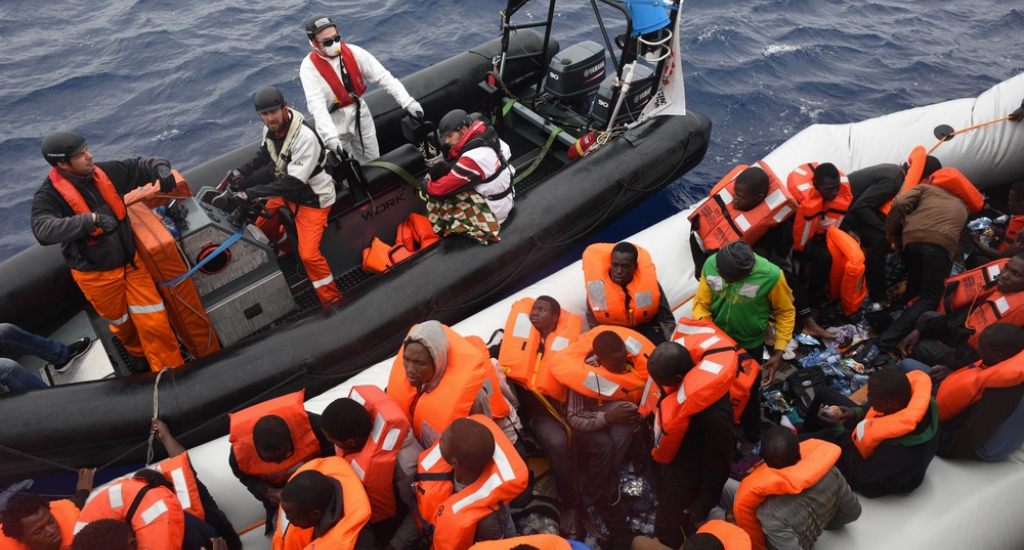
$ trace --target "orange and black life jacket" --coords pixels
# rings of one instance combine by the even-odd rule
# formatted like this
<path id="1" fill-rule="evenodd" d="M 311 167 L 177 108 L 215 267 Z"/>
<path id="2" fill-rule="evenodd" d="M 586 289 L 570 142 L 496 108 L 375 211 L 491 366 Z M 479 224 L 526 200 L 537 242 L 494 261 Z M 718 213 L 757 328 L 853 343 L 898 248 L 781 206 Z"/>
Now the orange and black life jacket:
<path id="1" fill-rule="evenodd" d="M 987 388 L 1007 388 L 1017 386 L 1024 383 L 1024 351 L 1014 356 L 991 367 L 982 367 L 980 363 L 952 372 L 940 385 L 936 397 L 941 421 L 945 422 L 955 417 L 982 398 Z"/>
<path id="2" fill-rule="evenodd" d="M 468 418 L 484 425 L 492 432 L 495 443 L 492 459 L 484 468 L 477 480 L 460 491 L 455 493 L 453 467 L 444 460 L 441 454 L 439 440 L 421 454 L 413 492 L 416 499 L 416 519 L 422 535 L 429 541 L 432 550 L 466 550 L 473 544 L 477 521 L 506 505 L 525 490 L 528 484 L 529 470 L 510 441 L 492 420 L 483 415 L 473 415 Z"/>
<path id="3" fill-rule="evenodd" d="M 887 415 L 883 415 L 872 408 L 868 410 L 864 418 L 857 426 L 852 435 L 852 440 L 863 458 L 870 458 L 881 443 L 889 439 L 899 438 L 912 432 L 928 413 L 931 401 L 932 380 L 928 375 L 920 371 L 912 371 L 907 374 L 912 390 L 912 395 L 909 403 L 903 410 Z"/>
<path id="4" fill-rule="evenodd" d="M 992 324 L 1001 322 L 1013 324 L 1017 326 L 1024 326 L 1024 292 L 1018 292 L 1006 294 L 995 290 L 985 298 L 985 302 L 978 303 L 969 313 L 964 327 L 974 331 L 968 342 L 969 345 L 977 350 L 979 346 L 981 333 Z"/>
<path id="5" fill-rule="evenodd" d="M 1009 259 L 1003 258 L 982 266 L 945 279 L 943 300 L 940 305 L 940 312 L 951 313 L 978 305 L 992 293 L 997 284 L 999 275 Z"/>
<path id="6" fill-rule="evenodd" d="M 353 470 L 345 460 L 338 457 L 315 458 L 301 467 L 294 474 L 309 470 L 317 471 L 339 482 L 341 486 L 343 515 L 334 526 L 317 538 L 313 538 L 314 528 L 299 528 L 291 525 L 283 509 L 279 507 L 277 525 L 272 542 L 272 550 L 322 550 L 353 549 L 360 532 L 368 522 L 371 516 L 371 506 L 363 486 Z"/>
<path id="7" fill-rule="evenodd" d="M 281 487 L 302 464 L 321 455 L 320 443 L 313 431 L 308 414 L 303 407 L 304 389 L 253 406 L 238 412 L 229 414 L 230 422 L 230 431 L 229 440 L 240 470 L 248 475 L 261 478 L 276 487 Z M 269 415 L 281 416 L 290 429 L 294 453 L 280 463 L 265 462 L 257 453 L 253 440 L 253 428 L 260 419 Z"/>
<path id="8" fill-rule="evenodd" d="M 105 172 L 97 166 L 92 175 L 93 182 L 105 202 L 114 214 L 118 221 L 123 220 L 127 214 L 127 210 L 124 201 Z M 60 173 L 56 168 L 51 168 L 49 178 L 54 187 L 77 215 L 85 214 L 92 212 L 84 198 L 75 186 Z M 94 237 L 101 234 L 102 230 L 98 227 L 90 234 Z"/>
<path id="9" fill-rule="evenodd" d="M 749 535 L 741 528 L 725 521 L 716 519 L 708 521 L 697 530 L 697 533 L 706 533 L 715 536 L 722 544 L 725 550 L 751 550 L 752 546 Z"/>
<path id="10" fill-rule="evenodd" d="M 173 492 L 165 487 L 150 487 L 144 479 L 128 478 L 116 482 L 101 491 L 88 501 L 81 513 L 75 528 L 76 533 L 93 521 L 104 519 L 111 519 L 130 524 L 134 532 L 138 545 L 138 550 L 180 550 L 184 536 L 185 526 L 184 510 Z"/>
<path id="11" fill-rule="evenodd" d="M 847 177 L 840 171 L 841 186 L 837 197 L 830 201 L 825 201 L 813 184 L 814 170 L 819 163 L 809 163 L 798 167 L 787 177 L 787 187 L 799 206 L 794 219 L 794 250 L 802 251 L 810 240 L 830 226 L 840 226 L 852 202 L 852 191 Z"/>
<path id="12" fill-rule="evenodd" d="M 533 535 L 520 536 L 507 539 L 477 542 L 470 547 L 470 550 L 511 550 L 521 545 L 526 545 L 541 550 L 570 550 L 572 547 L 566 539 L 556 535 L 548 534 L 537 534 Z"/>
<path id="13" fill-rule="evenodd" d="M 728 393 L 736 377 L 739 349 L 735 342 L 709 320 L 697 320 L 682 318 L 679 322 L 673 340 L 688 349 L 695 366 L 685 375 L 678 388 L 664 388 L 669 393 L 662 395 L 661 388 L 649 377 L 647 381 L 640 412 L 644 416 L 654 412 L 654 447 L 651 452 L 655 461 L 664 464 L 670 463 L 676 455 L 687 430 L 692 416 L 706 409 Z"/>
<path id="14" fill-rule="evenodd" d="M 581 256 L 587 292 L 588 305 L 599 324 L 625 326 L 632 327 L 652 321 L 656 318 L 661 298 L 661 293 L 658 283 L 656 269 L 648 252 L 638 245 L 638 264 L 631 281 L 624 288 L 612 281 L 609 274 L 612 252 L 615 245 L 611 243 L 596 243 L 587 247 Z"/>
<path id="15" fill-rule="evenodd" d="M 715 185 L 708 198 L 697 206 L 688 218 L 692 225 L 698 227 L 695 231 L 698 243 L 706 253 L 712 253 L 720 249 L 727 243 L 742 240 L 753 246 L 768 230 L 784 221 L 797 210 L 797 204 L 787 188 L 763 161 L 759 161 L 754 164 L 765 171 L 769 178 L 769 188 L 764 200 L 751 210 L 743 211 L 736 209 L 734 201 L 736 177 L 749 167 L 745 165 L 738 166 Z"/>

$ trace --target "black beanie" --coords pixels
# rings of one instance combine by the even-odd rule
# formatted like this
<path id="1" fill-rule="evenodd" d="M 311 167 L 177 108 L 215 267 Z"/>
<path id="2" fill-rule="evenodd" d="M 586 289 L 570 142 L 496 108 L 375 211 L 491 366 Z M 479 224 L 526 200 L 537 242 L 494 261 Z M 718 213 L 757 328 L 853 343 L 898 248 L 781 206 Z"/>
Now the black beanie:
<path id="1" fill-rule="evenodd" d="M 727 244 L 716 254 L 716 266 L 719 274 L 729 281 L 733 282 L 741 280 L 749 276 L 753 269 L 755 262 L 755 255 L 749 244 L 743 241 L 735 241 Z"/>

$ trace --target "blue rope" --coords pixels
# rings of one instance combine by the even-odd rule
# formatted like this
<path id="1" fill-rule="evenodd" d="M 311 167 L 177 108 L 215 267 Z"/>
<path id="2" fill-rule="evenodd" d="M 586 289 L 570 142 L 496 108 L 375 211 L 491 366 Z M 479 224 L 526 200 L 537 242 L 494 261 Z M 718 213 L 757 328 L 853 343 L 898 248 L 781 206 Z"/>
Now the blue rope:
<path id="1" fill-rule="evenodd" d="M 241 239 L 244 232 L 245 226 L 243 225 L 233 234 L 226 240 L 216 248 L 213 252 L 209 254 L 201 261 L 184 274 L 168 282 L 157 282 L 157 286 L 168 286 L 172 287 L 189 277 L 206 264 L 236 242 Z"/>

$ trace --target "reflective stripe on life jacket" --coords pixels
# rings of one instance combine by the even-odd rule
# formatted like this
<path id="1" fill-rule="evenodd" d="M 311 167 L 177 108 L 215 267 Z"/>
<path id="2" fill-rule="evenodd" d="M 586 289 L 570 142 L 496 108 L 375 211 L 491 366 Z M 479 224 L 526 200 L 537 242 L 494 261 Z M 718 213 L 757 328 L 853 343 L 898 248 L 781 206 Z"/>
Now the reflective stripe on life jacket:
<path id="1" fill-rule="evenodd" d="M 944 281 L 944 294 L 940 306 L 940 311 L 950 313 L 967 308 L 974 307 L 990 295 L 996 286 L 1000 272 L 1009 260 L 1009 258 L 1004 258 L 948 278 Z"/>
<path id="2" fill-rule="evenodd" d="M 941 421 L 945 422 L 955 417 L 982 398 L 986 389 L 993 388 L 1007 388 L 1017 386 L 1024 383 L 1024 351 L 991 367 L 983 367 L 978 364 L 957 370 L 947 376 L 940 385 L 936 397 Z"/>
<path id="3" fill-rule="evenodd" d="M 184 510 L 201 519 L 206 520 L 205 511 L 201 501 L 194 470 L 186 451 L 177 456 L 169 458 L 153 466 L 153 469 L 160 473 L 173 484 L 178 500 Z"/>
<path id="4" fill-rule="evenodd" d="M 394 471 L 398 454 L 409 431 L 410 424 L 400 406 L 381 389 L 372 385 L 359 385 L 351 388 L 348 397 L 357 402 L 365 408 L 373 423 L 370 435 L 361 451 L 345 454 L 339 447 L 336 454 L 348 461 L 353 470 L 364 486 L 371 506 L 371 524 L 395 516 L 397 509 L 393 487 Z"/>
<path id="5" fill-rule="evenodd" d="M 628 328 L 611 325 L 602 325 L 582 334 L 575 343 L 554 355 L 550 364 L 551 371 L 557 380 L 569 388 L 586 397 L 597 399 L 599 403 L 622 400 L 640 404 L 648 380 L 647 361 L 655 346 L 641 334 Z M 597 335 L 609 331 L 616 333 L 624 342 L 632 365 L 623 373 L 614 373 L 603 367 L 594 367 L 587 363 L 587 359 L 593 352 L 593 342 Z"/>
<path id="6" fill-rule="evenodd" d="M 92 176 L 93 183 L 108 206 L 114 214 L 118 221 L 123 220 L 128 213 L 123 199 L 103 170 L 96 166 Z M 92 212 L 84 198 L 75 186 L 60 173 L 56 168 L 52 168 L 49 174 L 49 178 L 54 187 L 76 214 L 80 215 Z M 90 235 L 97 236 L 103 232 L 97 227 Z"/>
<path id="7" fill-rule="evenodd" d="M 477 522 L 514 499 L 525 490 L 528 484 L 529 471 L 514 447 L 498 426 L 490 419 L 481 415 L 473 415 L 468 418 L 486 426 L 494 436 L 495 446 L 491 461 L 485 467 L 476 481 L 458 492 L 454 492 L 454 470 L 441 456 L 440 440 L 420 454 L 416 481 L 413 492 L 417 502 L 417 520 L 422 535 L 430 541 L 432 550 L 461 550 L 469 548 L 473 544 Z"/>
<path id="8" fill-rule="evenodd" d="M 737 526 L 722 520 L 710 520 L 700 527 L 696 533 L 704 533 L 713 535 L 721 542 L 725 550 L 751 550 L 752 546 L 750 537 L 744 530 Z"/>
<path id="9" fill-rule="evenodd" d="M 282 508 L 278 507 L 278 520 L 272 543 L 272 550 L 314 550 L 318 547 L 322 550 L 353 549 L 360 532 L 370 519 L 371 513 L 371 506 L 361 482 L 347 462 L 338 456 L 313 459 L 298 469 L 295 474 L 308 470 L 315 470 L 341 483 L 343 515 L 334 526 L 317 538 L 313 539 L 314 528 L 300 528 L 292 526 Z"/>
<path id="10" fill-rule="evenodd" d="M 813 182 L 814 170 L 819 163 L 808 163 L 795 169 L 787 178 L 787 187 L 799 206 L 794 219 L 794 250 L 801 251 L 813 237 L 823 232 L 827 226 L 840 226 L 853 200 L 852 192 L 847 178 L 841 171 L 839 172 L 841 184 L 837 197 L 831 201 L 826 202 L 814 186 Z"/>
<path id="11" fill-rule="evenodd" d="M 55 500 L 48 503 L 50 511 L 59 525 L 61 536 L 60 550 L 68 550 L 72 542 L 80 513 L 79 509 L 71 500 Z M 29 546 L 7 536 L 0 529 L 0 550 L 30 550 Z"/>
<path id="12" fill-rule="evenodd" d="M 487 373 L 493 369 L 486 354 L 448 327 L 444 326 L 448 347 L 448 360 L 440 383 L 431 391 L 421 393 L 419 388 L 411 386 L 406 376 L 403 358 L 404 344 L 393 362 L 386 393 L 395 400 L 410 420 L 415 434 L 422 443 L 424 439 L 423 429 L 427 429 L 430 441 L 438 437 L 453 420 L 468 416 L 479 390 L 488 378 Z"/>
<path id="13" fill-rule="evenodd" d="M 135 534 L 139 550 L 180 550 L 184 536 L 185 524 L 184 513 L 181 506 L 173 492 L 165 487 L 149 487 L 145 479 L 129 478 L 115 482 L 101 491 L 88 501 L 81 513 L 75 528 L 76 534 L 89 523 L 102 519 L 112 519 L 130 524 Z M 136 499 L 144 489 L 147 489 L 140 499 Z M 129 520 L 129 511 L 133 512 Z"/>
<path id="14" fill-rule="evenodd" d="M 845 315 L 851 315 L 859 309 L 862 303 L 867 296 L 867 289 L 865 283 L 865 258 L 859 243 L 850 235 L 837 227 L 828 227 L 826 234 L 826 244 L 832 259 L 829 293 L 830 298 L 840 300 Z"/>
<path id="15" fill-rule="evenodd" d="M 329 62 L 315 51 L 310 52 L 310 60 L 321 76 L 327 83 L 335 95 L 335 103 L 343 108 L 351 104 L 365 93 L 366 87 L 360 68 L 351 51 L 343 41 L 341 45 L 341 65 L 347 73 L 351 89 L 343 83 L 338 73 Z M 351 92 L 354 92 L 355 98 L 353 98 Z"/>
<path id="16" fill-rule="evenodd" d="M 862 457 L 866 459 L 871 457 L 879 445 L 886 440 L 901 437 L 908 434 L 914 430 L 928 412 L 931 399 L 932 380 L 928 375 L 920 371 L 912 371 L 906 374 L 911 384 L 912 392 L 910 402 L 904 409 L 888 415 L 884 415 L 873 409 L 869 409 L 863 420 L 859 422 L 851 437 Z"/>
<path id="17" fill-rule="evenodd" d="M 1019 292 L 1007 294 L 994 290 L 983 302 L 975 306 L 970 312 L 965 323 L 966 328 L 974 330 L 973 334 L 967 342 L 977 351 L 981 334 L 985 328 L 992 324 L 1000 322 L 1009 323 L 1018 326 L 1024 326 L 1024 292 Z"/>
<path id="18" fill-rule="evenodd" d="M 539 534 L 535 535 L 520 536 L 502 540 L 497 540 L 477 542 L 470 547 L 470 550 L 510 550 L 521 545 L 527 545 L 540 550 L 570 550 L 572 547 L 568 541 L 560 536 L 549 534 Z"/>
<path id="19" fill-rule="evenodd" d="M 553 354 L 567 347 L 578 339 L 582 329 L 582 321 L 579 316 L 562 309 L 555 329 L 548 337 L 543 346 L 543 354 L 539 353 L 540 343 L 540 334 L 530 320 L 530 315 L 536 299 L 527 297 L 514 302 L 507 320 L 499 353 L 499 363 L 509 379 L 513 380 L 528 390 L 535 391 L 559 401 L 565 401 L 566 389 L 552 374 L 550 365 Z"/>
<path id="20" fill-rule="evenodd" d="M 745 211 L 736 210 L 734 200 L 736 178 L 748 167 L 744 165 L 738 166 L 715 185 L 707 199 L 697 206 L 688 218 L 691 224 L 699 227 L 696 231 L 697 241 L 706 253 L 715 252 L 731 241 L 742 240 L 753 245 L 770 229 L 788 218 L 797 208 L 797 204 L 787 188 L 763 161 L 759 161 L 754 164 L 765 171 L 769 179 L 768 191 L 764 200 L 751 210 Z"/>
<path id="21" fill-rule="evenodd" d="M 238 412 L 229 414 L 230 422 L 230 433 L 229 440 L 240 470 L 248 475 L 260 478 L 277 487 L 281 487 L 298 467 L 313 458 L 321 456 L 320 442 L 312 430 L 308 414 L 303 407 L 304 389 L 253 406 Z M 260 419 L 270 415 L 279 416 L 285 421 L 291 432 L 293 451 L 290 457 L 279 463 L 266 462 L 258 455 L 253 442 L 253 428 Z"/>
<path id="22" fill-rule="evenodd" d="M 801 459 L 794 465 L 785 468 L 773 469 L 762 463 L 748 476 L 741 481 L 736 493 L 733 509 L 737 524 L 741 528 L 748 534 L 754 549 L 767 550 L 764 534 L 756 514 L 757 509 L 767 497 L 775 495 L 793 495 L 801 493 L 821 480 L 837 462 L 842 453 L 839 446 L 822 440 L 810 439 L 800 443 L 800 451 Z"/>
<path id="23" fill-rule="evenodd" d="M 727 394 L 736 376 L 739 349 L 735 342 L 709 320 L 698 320 L 681 318 L 672 339 L 688 350 L 695 365 L 684 377 L 677 389 L 664 388 L 668 393 L 663 396 L 661 388 L 648 377 L 641 406 L 639 410 L 641 415 L 655 413 L 654 428 L 654 447 L 651 455 L 657 463 L 668 464 L 674 458 L 685 435 L 692 416 L 706 409 Z"/>
<path id="24" fill-rule="evenodd" d="M 656 269 L 649 254 L 644 248 L 637 246 L 638 254 L 638 264 L 631 281 L 626 285 L 626 289 L 612 281 L 609 274 L 612 253 L 615 243 L 596 243 L 587 247 L 581 256 L 587 292 L 587 302 L 598 322 L 603 325 L 635 326 L 655 320 L 661 298 L 661 294 L 658 284 Z M 628 291 L 629 305 L 628 310 L 626 304 L 627 295 Z"/>

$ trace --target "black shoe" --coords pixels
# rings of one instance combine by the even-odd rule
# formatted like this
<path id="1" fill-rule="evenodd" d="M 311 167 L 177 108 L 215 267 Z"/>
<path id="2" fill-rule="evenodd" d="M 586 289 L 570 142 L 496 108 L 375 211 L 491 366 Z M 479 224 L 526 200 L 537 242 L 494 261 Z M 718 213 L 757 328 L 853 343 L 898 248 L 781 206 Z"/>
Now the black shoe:
<path id="1" fill-rule="evenodd" d="M 91 346 L 92 342 L 91 338 L 85 337 L 68 345 L 68 357 L 66 361 L 62 363 L 52 365 L 54 372 L 63 372 L 67 370 L 74 361 L 77 358 L 86 353 Z"/>

